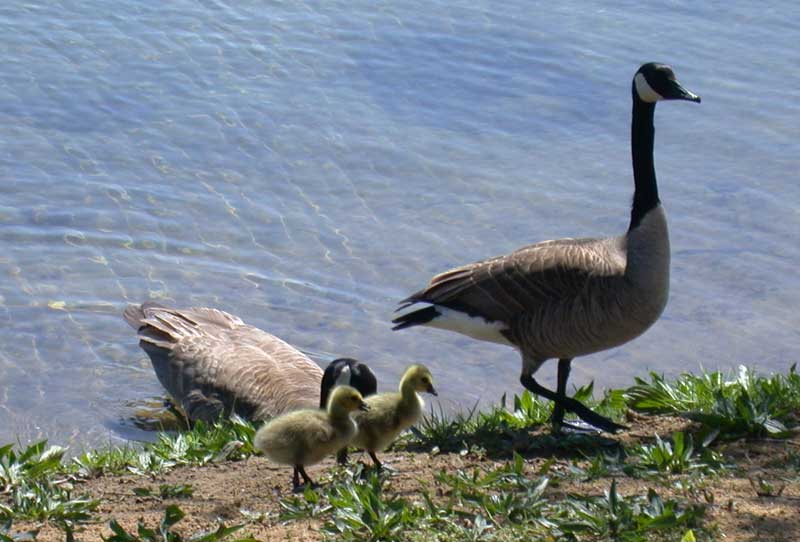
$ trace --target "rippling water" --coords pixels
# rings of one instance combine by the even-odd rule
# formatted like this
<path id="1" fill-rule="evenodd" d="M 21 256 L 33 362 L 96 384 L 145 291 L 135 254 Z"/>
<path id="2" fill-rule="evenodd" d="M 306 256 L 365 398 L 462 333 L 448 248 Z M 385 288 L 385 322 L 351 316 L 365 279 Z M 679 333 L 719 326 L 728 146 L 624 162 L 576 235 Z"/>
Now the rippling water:
<path id="1" fill-rule="evenodd" d="M 632 187 L 629 158 L 630 79 L 640 62 L 669 61 L 685 86 L 703 96 L 703 104 L 667 103 L 657 108 L 656 166 L 672 232 L 673 270 L 670 302 L 662 319 L 644 336 L 620 348 L 578 360 L 572 382 L 622 386 L 651 369 L 673 374 L 686 370 L 729 368 L 741 363 L 781 372 L 797 360 L 800 195 L 798 5 L 785 0 L 769 8 L 736 1 L 721 8 L 695 3 L 624 3 L 589 9 L 582 3 L 369 2 L 279 3 L 186 0 L 170 2 L 28 2 L 25 7 L 0 7 L 0 377 L 0 442 L 39 438 L 77 446 L 146 436 L 129 422 L 140 401 L 162 393 L 147 360 L 120 314 L 126 304 L 152 298 L 178 306 L 209 305 L 233 312 L 324 360 L 347 354 L 369 362 L 389 388 L 409 362 L 424 361 L 432 367 L 446 407 L 497 400 L 504 391 L 518 391 L 519 360 L 515 351 L 435 330 L 389 331 L 394 304 L 438 271 L 550 237 L 618 234 L 626 229 Z M 540 373 L 552 383 L 553 364 Z"/>

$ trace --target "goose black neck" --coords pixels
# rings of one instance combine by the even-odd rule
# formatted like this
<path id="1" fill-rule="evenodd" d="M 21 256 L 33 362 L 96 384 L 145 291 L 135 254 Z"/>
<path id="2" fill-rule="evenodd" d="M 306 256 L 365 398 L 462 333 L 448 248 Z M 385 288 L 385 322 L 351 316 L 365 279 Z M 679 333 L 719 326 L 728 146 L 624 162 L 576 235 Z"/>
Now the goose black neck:
<path id="1" fill-rule="evenodd" d="M 653 120 L 655 107 L 655 103 L 648 103 L 641 100 L 634 89 L 633 94 L 633 106 L 631 136 L 631 144 L 634 180 L 635 184 L 629 231 L 638 227 L 643 217 L 660 203 L 653 160 L 654 130 Z"/>

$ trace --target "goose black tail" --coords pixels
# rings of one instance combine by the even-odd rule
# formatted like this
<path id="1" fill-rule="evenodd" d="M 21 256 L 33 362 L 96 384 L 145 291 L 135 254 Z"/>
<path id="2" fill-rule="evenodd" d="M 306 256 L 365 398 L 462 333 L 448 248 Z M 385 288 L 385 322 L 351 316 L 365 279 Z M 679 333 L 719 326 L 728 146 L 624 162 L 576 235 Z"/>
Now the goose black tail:
<path id="1" fill-rule="evenodd" d="M 430 306 L 404 314 L 392 320 L 392 323 L 397 324 L 391 329 L 398 330 L 428 323 L 442 314 L 442 313 L 437 310 L 435 306 Z"/>

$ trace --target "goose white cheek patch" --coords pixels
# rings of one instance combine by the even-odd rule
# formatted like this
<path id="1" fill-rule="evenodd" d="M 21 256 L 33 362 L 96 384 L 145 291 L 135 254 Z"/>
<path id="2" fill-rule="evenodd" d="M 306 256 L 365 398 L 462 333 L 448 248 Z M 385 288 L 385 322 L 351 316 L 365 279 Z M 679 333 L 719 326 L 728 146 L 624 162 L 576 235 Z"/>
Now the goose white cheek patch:
<path id="1" fill-rule="evenodd" d="M 634 80 L 636 89 L 638 95 L 644 102 L 653 103 L 663 99 L 663 97 L 654 90 L 648 83 L 643 74 L 640 73 L 635 76 Z"/>
<path id="2" fill-rule="evenodd" d="M 350 385 L 351 381 L 351 369 L 347 366 L 342 369 L 342 370 L 337 378 L 335 382 L 335 386 L 346 385 Z"/>

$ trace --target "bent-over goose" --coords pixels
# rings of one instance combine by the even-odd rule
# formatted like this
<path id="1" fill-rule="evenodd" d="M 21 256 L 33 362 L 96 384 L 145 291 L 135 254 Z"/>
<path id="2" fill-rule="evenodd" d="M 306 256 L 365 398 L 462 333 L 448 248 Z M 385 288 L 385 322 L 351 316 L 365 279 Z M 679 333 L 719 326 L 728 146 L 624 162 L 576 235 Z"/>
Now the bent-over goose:
<path id="1" fill-rule="evenodd" d="M 312 481 L 304 469 L 305 466 L 316 464 L 326 456 L 335 452 L 348 444 L 356 434 L 356 425 L 350 415 L 353 411 L 369 409 L 359 392 L 350 386 L 339 385 L 332 392 L 326 409 L 304 409 L 286 413 L 268 422 L 257 431 L 253 440 L 254 446 L 265 454 L 272 461 L 293 466 L 293 489 L 299 488 L 299 473 L 306 484 L 313 485 Z"/>
<path id="2" fill-rule="evenodd" d="M 349 385 L 355 388 L 365 397 L 375 394 L 377 391 L 377 381 L 375 376 L 366 364 L 352 358 L 340 358 L 332 361 L 327 367 L 322 377 L 319 408 L 326 408 L 329 395 L 332 389 L 339 385 Z"/>
<path id="3" fill-rule="evenodd" d="M 149 356 L 158 379 L 164 387 L 181 406 L 190 420 L 216 421 L 221 415 L 237 414 L 252 421 L 267 419 L 291 410 L 316 407 L 321 396 L 326 401 L 331 388 L 338 384 L 352 385 L 366 396 L 376 392 L 375 376 L 366 365 L 350 358 L 334 360 L 324 373 L 318 365 L 297 349 L 275 336 L 245 323 L 239 318 L 220 310 L 209 308 L 171 309 L 149 301 L 139 305 L 128 305 L 123 314 L 124 319 L 137 331 L 141 347 Z"/>
<path id="4" fill-rule="evenodd" d="M 649 62 L 641 66 L 633 78 L 631 145 L 635 189 L 628 231 L 619 237 L 551 240 L 521 248 L 509 254 L 462 266 L 434 276 L 426 287 L 403 300 L 398 311 L 423 301 L 431 306 L 406 313 L 393 320 L 396 329 L 423 325 L 455 331 L 477 339 L 514 346 L 520 351 L 522 359 L 521 383 L 529 390 L 555 402 L 552 423 L 556 432 L 561 428 L 565 408 L 602 430 L 612 432 L 623 428 L 566 395 L 566 384 L 573 358 L 621 345 L 640 335 L 659 318 L 667 302 L 669 283 L 670 250 L 666 217 L 659 198 L 653 159 L 655 104 L 661 100 L 684 100 L 700 102 L 700 97 L 683 88 L 668 65 Z M 532 376 L 550 358 L 559 359 L 556 392 L 543 387 Z"/>

